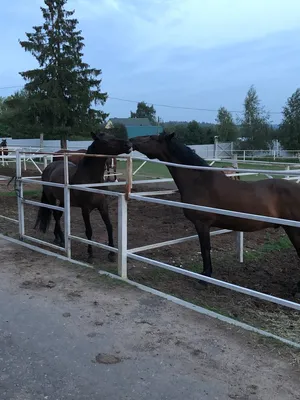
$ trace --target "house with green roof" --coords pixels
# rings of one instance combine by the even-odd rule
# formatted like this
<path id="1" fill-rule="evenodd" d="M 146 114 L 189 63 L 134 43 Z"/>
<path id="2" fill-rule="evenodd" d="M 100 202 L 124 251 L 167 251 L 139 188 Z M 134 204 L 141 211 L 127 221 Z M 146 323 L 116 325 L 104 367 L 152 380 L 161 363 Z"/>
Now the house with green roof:
<path id="1" fill-rule="evenodd" d="M 120 124 L 125 126 L 127 133 L 129 139 L 135 137 L 139 136 L 143 136 L 159 134 L 163 132 L 163 127 L 159 125 L 151 125 L 151 124 L 148 118 L 111 118 L 107 123 L 105 127 L 107 129 L 113 128 L 115 125 Z"/>

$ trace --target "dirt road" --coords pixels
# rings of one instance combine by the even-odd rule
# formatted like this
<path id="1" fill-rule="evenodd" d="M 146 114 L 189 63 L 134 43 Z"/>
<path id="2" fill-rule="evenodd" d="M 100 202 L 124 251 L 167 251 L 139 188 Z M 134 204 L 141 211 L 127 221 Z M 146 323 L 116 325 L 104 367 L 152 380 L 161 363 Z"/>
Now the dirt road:
<path id="1" fill-rule="evenodd" d="M 95 271 L 82 269 L 54 258 L 47 257 L 1 240 L 0 295 L 0 400 L 65 400 L 96 400 L 100 399 L 119 400 L 151 400 L 192 400 L 201 399 L 279 400 L 300 399 L 299 356 L 295 351 L 272 342 L 267 342 L 259 337 L 216 321 L 114 280 L 99 276 Z"/>

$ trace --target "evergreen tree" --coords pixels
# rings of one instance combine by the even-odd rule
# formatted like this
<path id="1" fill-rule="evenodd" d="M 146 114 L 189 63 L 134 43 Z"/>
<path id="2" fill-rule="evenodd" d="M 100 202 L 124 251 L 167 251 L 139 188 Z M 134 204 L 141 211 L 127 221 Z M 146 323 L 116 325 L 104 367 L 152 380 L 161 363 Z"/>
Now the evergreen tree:
<path id="1" fill-rule="evenodd" d="M 19 73 L 27 81 L 25 88 L 28 94 L 31 107 L 35 109 L 36 119 L 45 135 L 51 137 L 60 137 L 62 149 L 66 147 L 66 140 L 72 134 L 84 134 L 99 126 L 108 115 L 94 107 L 98 104 L 104 105 L 108 95 L 101 92 L 101 78 L 100 80 L 101 70 L 92 68 L 87 64 L 83 62 L 83 55 L 84 39 L 77 28 L 78 20 L 72 17 L 75 11 L 68 11 L 64 8 L 68 0 L 44 0 L 45 7 L 41 7 L 44 22 L 42 26 L 33 26 L 33 33 L 26 33 L 27 41 L 20 41 L 21 46 L 35 57 L 39 65 L 39 68 Z"/>
<path id="2" fill-rule="evenodd" d="M 283 109 L 283 119 L 281 124 L 280 124 L 278 137 L 283 147 L 287 149 L 300 149 L 300 87 L 288 99 L 286 104 Z"/>
<path id="3" fill-rule="evenodd" d="M 244 113 L 243 117 L 239 121 L 241 125 L 241 136 L 245 138 L 245 141 L 241 142 L 241 146 L 246 149 L 252 150 L 257 149 L 268 149 L 271 139 L 271 131 L 269 115 L 265 111 L 264 107 L 262 107 L 255 88 L 251 86 L 247 93 L 246 97 L 244 101 Z"/>
<path id="4" fill-rule="evenodd" d="M 220 107 L 218 111 L 218 114 L 216 120 L 217 123 L 216 128 L 217 134 L 219 137 L 219 139 L 222 143 L 222 141 L 229 142 L 236 141 L 237 139 L 238 134 L 238 130 L 233 120 L 232 114 L 224 107 Z"/>
<path id="5" fill-rule="evenodd" d="M 152 106 L 148 106 L 144 101 L 137 103 L 137 108 L 136 112 L 132 112 L 131 110 L 131 118 L 148 118 L 151 123 L 154 124 L 156 123 L 156 111 L 153 105 Z"/>

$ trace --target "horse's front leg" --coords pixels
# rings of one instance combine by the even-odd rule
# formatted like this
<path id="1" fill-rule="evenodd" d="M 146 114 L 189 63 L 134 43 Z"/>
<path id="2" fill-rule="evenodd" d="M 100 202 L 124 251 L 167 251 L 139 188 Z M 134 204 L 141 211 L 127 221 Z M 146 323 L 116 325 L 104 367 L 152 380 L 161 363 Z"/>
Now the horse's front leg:
<path id="1" fill-rule="evenodd" d="M 196 221 L 195 224 L 196 230 L 198 234 L 200 244 L 201 252 L 203 263 L 203 270 L 202 274 L 206 276 L 211 277 L 212 273 L 211 252 L 210 233 L 210 229 L 209 225 L 205 224 L 204 223 L 200 221 Z M 203 283 L 203 280 L 199 282 Z"/>
<path id="2" fill-rule="evenodd" d="M 109 217 L 108 206 L 107 202 L 106 197 L 103 196 L 103 200 L 99 203 L 98 209 L 105 225 L 107 230 L 108 236 L 108 245 L 112 247 L 114 247 L 113 233 L 113 228 Z M 109 252 L 108 257 L 108 258 L 111 262 L 115 261 L 115 253 L 113 252 Z"/>
<path id="3" fill-rule="evenodd" d="M 89 208 L 83 207 L 82 208 L 82 216 L 84 221 L 85 227 L 85 231 L 87 239 L 90 240 L 92 239 L 92 229 L 90 221 L 90 212 Z M 92 261 L 93 257 L 93 250 L 91 245 L 89 243 L 87 251 L 88 253 L 88 260 L 91 261 Z"/>

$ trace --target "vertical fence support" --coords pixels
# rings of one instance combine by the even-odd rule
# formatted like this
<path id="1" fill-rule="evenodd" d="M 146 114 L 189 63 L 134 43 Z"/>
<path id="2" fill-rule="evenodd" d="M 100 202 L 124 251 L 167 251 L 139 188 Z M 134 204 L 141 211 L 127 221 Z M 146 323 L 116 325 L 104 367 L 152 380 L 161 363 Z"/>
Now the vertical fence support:
<path id="1" fill-rule="evenodd" d="M 124 194 L 120 194 L 118 197 L 118 275 L 123 278 L 127 278 L 127 202 Z"/>
<path id="2" fill-rule="evenodd" d="M 47 167 L 47 156 L 45 156 L 43 157 L 44 169 Z"/>
<path id="3" fill-rule="evenodd" d="M 71 258 L 71 246 L 70 233 L 71 235 L 70 229 L 71 231 L 70 224 L 70 189 L 68 188 L 69 182 L 68 156 L 68 154 L 64 152 L 64 227 L 65 247 L 65 251 L 68 258 Z"/>
<path id="4" fill-rule="evenodd" d="M 237 251 L 238 259 L 240 263 L 243 263 L 244 259 L 243 255 L 244 245 L 244 232 L 238 232 L 236 233 Z"/>
<path id="5" fill-rule="evenodd" d="M 21 157 L 20 150 L 16 150 L 16 183 L 17 203 L 18 207 L 19 223 L 19 239 L 22 240 L 25 233 L 24 209 L 23 196 L 23 189 L 22 174 L 22 170 Z"/>
<path id="6" fill-rule="evenodd" d="M 127 169 L 126 181 L 127 179 L 126 188 L 126 199 L 128 202 L 129 193 L 131 193 L 132 186 L 133 186 L 132 182 L 133 178 L 133 168 L 132 157 L 128 157 L 126 161 L 127 161 L 127 166 L 126 171 Z M 142 166 L 144 164 L 143 162 Z"/>
<path id="7" fill-rule="evenodd" d="M 287 166 L 286 169 L 288 172 L 290 170 L 290 166 Z M 289 179 L 290 177 L 288 174 L 285 178 Z"/>

